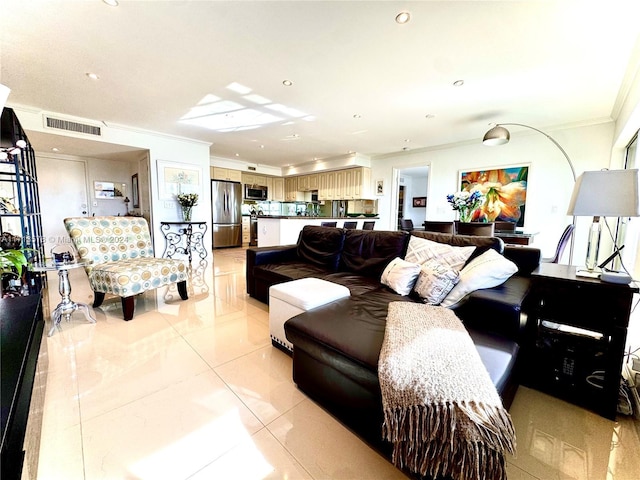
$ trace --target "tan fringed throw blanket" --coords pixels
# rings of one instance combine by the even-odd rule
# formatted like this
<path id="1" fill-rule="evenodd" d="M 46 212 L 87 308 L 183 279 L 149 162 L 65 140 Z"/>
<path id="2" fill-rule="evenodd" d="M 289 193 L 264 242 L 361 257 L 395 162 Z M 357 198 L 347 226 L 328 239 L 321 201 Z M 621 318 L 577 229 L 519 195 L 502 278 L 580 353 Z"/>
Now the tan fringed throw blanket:
<path id="1" fill-rule="evenodd" d="M 407 302 L 391 302 L 389 308 L 386 329 L 378 366 L 384 411 L 383 437 L 394 444 L 392 461 L 395 465 L 434 478 L 449 476 L 455 480 L 493 480 L 506 479 L 504 451 L 515 452 L 515 432 L 511 421 L 469 335 L 460 321 L 452 311 L 443 307 Z"/>

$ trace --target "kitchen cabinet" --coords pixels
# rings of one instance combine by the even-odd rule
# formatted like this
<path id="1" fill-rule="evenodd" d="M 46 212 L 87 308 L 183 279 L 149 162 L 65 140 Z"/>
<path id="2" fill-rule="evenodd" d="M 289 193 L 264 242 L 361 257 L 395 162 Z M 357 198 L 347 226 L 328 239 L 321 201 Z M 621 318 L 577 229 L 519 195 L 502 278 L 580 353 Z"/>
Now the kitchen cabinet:
<path id="1" fill-rule="evenodd" d="M 308 175 L 308 189 L 312 191 L 318 190 L 319 188 L 319 174 L 310 174 L 312 175 Z"/>
<path id="2" fill-rule="evenodd" d="M 250 221 L 251 221 L 250 217 L 245 215 L 246 216 L 242 216 L 242 242 L 243 246 L 249 246 L 250 240 Z"/>
<path id="3" fill-rule="evenodd" d="M 284 178 L 279 178 L 275 177 L 272 178 L 273 186 L 269 190 L 268 194 L 272 201 L 278 201 L 282 202 L 285 201 L 285 182 Z"/>
<path id="4" fill-rule="evenodd" d="M 307 175 L 297 176 L 297 190 L 303 192 L 319 190 L 319 174 L 311 174 Z"/>
<path id="5" fill-rule="evenodd" d="M 286 177 L 285 180 L 285 201 L 296 201 L 300 198 L 302 198 L 301 192 L 298 192 L 298 181 L 297 177 Z"/>
<path id="6" fill-rule="evenodd" d="M 309 177 L 308 175 L 305 175 L 301 176 L 295 177 L 297 182 L 297 190 L 303 192 L 308 191 L 309 189 Z"/>
<path id="7" fill-rule="evenodd" d="M 245 184 L 253 185 L 266 186 L 266 176 L 249 173 L 243 172 L 242 175 L 242 183 Z"/>
<path id="8" fill-rule="evenodd" d="M 238 170 L 223 168 L 213 166 L 215 167 L 211 167 L 211 178 L 217 180 L 222 180 L 240 182 L 242 181 L 242 172 Z"/>

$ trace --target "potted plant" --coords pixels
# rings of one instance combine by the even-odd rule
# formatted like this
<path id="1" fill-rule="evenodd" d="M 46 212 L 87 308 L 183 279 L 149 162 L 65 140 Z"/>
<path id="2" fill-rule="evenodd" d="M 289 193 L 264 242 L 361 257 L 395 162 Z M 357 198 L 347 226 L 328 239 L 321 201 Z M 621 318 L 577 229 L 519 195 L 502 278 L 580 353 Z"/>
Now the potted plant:
<path id="1" fill-rule="evenodd" d="M 25 255 L 25 249 L 2 249 L 0 246 L 0 266 L 1 288 L 0 297 L 2 298 L 11 293 L 11 290 L 17 287 L 12 293 L 20 295 L 22 280 L 23 269 L 29 267 L 29 263 Z M 19 280 L 18 285 L 13 284 L 16 279 Z"/>

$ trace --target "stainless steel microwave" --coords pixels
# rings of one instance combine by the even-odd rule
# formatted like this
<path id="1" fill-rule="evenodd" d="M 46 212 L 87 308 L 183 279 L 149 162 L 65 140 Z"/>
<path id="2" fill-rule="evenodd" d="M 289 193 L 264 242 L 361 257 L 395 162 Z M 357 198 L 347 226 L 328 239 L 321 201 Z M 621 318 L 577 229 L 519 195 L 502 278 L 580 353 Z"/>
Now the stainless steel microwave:
<path id="1" fill-rule="evenodd" d="M 244 200 L 252 200 L 263 201 L 267 200 L 267 187 L 265 186 L 254 185 L 244 184 Z"/>

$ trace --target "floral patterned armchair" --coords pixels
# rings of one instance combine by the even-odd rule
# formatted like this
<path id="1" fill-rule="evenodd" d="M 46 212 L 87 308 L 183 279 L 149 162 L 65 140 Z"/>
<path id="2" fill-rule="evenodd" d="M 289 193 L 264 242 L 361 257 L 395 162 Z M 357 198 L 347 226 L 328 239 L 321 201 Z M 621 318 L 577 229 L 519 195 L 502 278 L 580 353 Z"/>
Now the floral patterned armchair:
<path id="1" fill-rule="evenodd" d="M 180 260 L 158 258 L 154 256 L 148 224 L 144 218 L 138 217 L 103 216 L 99 217 L 81 217 L 64 219 L 65 227 L 73 242 L 81 260 L 86 261 L 85 270 L 88 276 L 90 285 L 94 293 L 93 308 L 99 307 L 102 303 L 106 293 L 121 296 L 124 320 L 131 320 L 134 314 L 135 304 L 135 296 L 149 290 L 177 282 L 178 291 L 183 301 L 188 298 L 186 282 L 187 278 L 187 268 L 184 262 Z"/>

